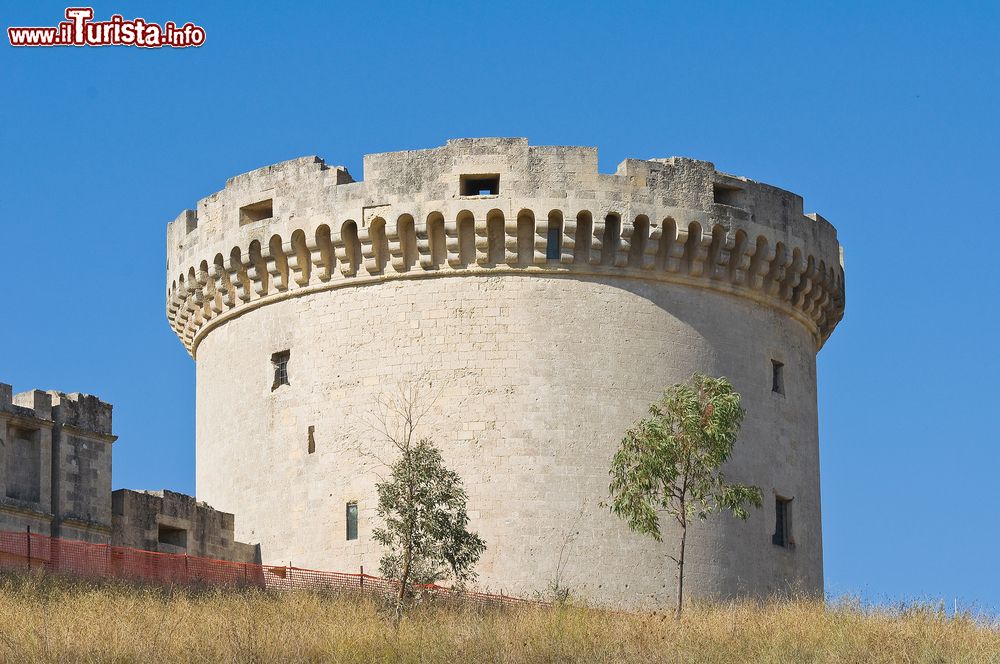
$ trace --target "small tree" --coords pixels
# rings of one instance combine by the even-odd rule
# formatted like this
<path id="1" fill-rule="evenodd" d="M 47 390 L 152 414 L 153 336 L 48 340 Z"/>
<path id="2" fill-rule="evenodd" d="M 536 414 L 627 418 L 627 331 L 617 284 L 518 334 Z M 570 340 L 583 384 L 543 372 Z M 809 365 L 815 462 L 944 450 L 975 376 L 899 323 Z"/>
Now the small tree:
<path id="1" fill-rule="evenodd" d="M 401 617 L 410 583 L 422 584 L 451 579 L 460 585 L 475 578 L 473 567 L 487 546 L 477 534 L 468 530 L 467 497 L 459 475 L 445 466 L 440 450 L 427 438 L 414 439 L 419 418 L 427 411 L 418 407 L 417 389 L 409 387 L 395 400 L 381 402 L 380 429 L 400 455 L 390 465 L 390 477 L 376 485 L 378 497 L 377 513 L 384 524 L 373 531 L 373 539 L 387 548 L 380 562 L 381 575 L 399 581 L 399 590 L 396 599 L 396 621 Z M 395 427 L 386 424 L 393 416 L 401 422 Z"/>
<path id="2" fill-rule="evenodd" d="M 726 379 L 694 374 L 689 384 L 677 384 L 669 388 L 661 399 L 650 406 L 648 416 L 629 429 L 612 461 L 610 476 L 611 510 L 626 521 L 633 531 L 662 541 L 660 518 L 662 513 L 674 518 L 681 530 L 676 556 L 668 556 L 677 564 L 675 617 L 679 619 L 682 611 L 686 536 L 690 522 L 704 519 L 713 511 L 728 511 L 744 521 L 748 516 L 747 506 L 761 507 L 761 490 L 755 486 L 727 483 L 719 467 L 731 456 L 745 412 L 740 405 L 741 398 Z"/>

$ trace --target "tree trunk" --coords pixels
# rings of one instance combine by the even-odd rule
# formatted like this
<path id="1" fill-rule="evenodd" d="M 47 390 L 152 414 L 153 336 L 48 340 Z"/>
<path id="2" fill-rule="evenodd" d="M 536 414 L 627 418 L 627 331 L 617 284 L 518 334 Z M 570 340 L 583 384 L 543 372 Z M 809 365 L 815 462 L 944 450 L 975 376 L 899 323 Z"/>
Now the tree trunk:
<path id="1" fill-rule="evenodd" d="M 396 604 L 395 621 L 397 626 L 401 620 L 410 570 L 412 555 L 411 547 L 407 545 L 404 549 L 403 567 L 400 579 L 400 586 Z"/>
<path id="2" fill-rule="evenodd" d="M 410 453 L 408 441 L 407 448 L 403 455 L 407 457 L 407 497 L 408 501 L 406 507 L 408 513 L 407 528 L 403 550 L 403 568 L 400 577 L 400 586 L 397 598 L 395 616 L 395 622 L 397 627 L 402 617 L 413 553 L 413 542 L 414 520 L 413 514 L 414 482 L 412 463 L 408 457 Z"/>
<path id="3" fill-rule="evenodd" d="M 682 611 L 683 597 L 684 566 L 685 558 L 686 532 L 686 520 L 681 524 L 682 530 L 677 564 L 678 566 L 678 575 L 676 600 L 675 619 L 680 620 Z"/>

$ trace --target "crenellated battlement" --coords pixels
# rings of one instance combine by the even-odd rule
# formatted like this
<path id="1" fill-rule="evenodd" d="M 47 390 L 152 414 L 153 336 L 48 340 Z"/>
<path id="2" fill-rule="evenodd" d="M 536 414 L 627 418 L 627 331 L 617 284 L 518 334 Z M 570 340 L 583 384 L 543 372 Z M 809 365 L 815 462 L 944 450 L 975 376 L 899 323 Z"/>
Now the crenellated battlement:
<path id="1" fill-rule="evenodd" d="M 55 391 L 30 390 L 16 394 L 12 393 L 11 385 L 0 382 L 0 411 L 19 417 L 73 427 L 85 431 L 107 436 L 112 435 L 112 405 L 101 400 L 96 396 L 78 393 L 66 393 Z"/>
<path id="2" fill-rule="evenodd" d="M 52 403 L 52 415 L 55 422 L 82 430 L 109 436 L 112 435 L 112 405 L 92 395 L 77 393 L 68 394 L 54 391 L 49 391 Z"/>
<path id="3" fill-rule="evenodd" d="M 343 166 L 331 167 L 317 157 L 294 159 L 231 178 L 223 190 L 198 202 L 197 211 L 186 211 L 168 226 L 167 317 L 192 356 L 201 338 L 221 322 L 273 301 L 320 291 L 385 280 L 512 273 L 566 277 L 596 275 L 680 283 L 750 298 L 785 312 L 807 327 L 820 347 L 844 313 L 844 276 L 836 230 L 819 215 L 803 215 L 803 198 L 775 187 L 716 171 L 712 163 L 677 157 L 622 161 L 614 174 L 598 173 L 596 148 L 528 145 L 526 138 L 451 139 L 441 148 L 365 155 L 363 181 L 355 181 Z"/>

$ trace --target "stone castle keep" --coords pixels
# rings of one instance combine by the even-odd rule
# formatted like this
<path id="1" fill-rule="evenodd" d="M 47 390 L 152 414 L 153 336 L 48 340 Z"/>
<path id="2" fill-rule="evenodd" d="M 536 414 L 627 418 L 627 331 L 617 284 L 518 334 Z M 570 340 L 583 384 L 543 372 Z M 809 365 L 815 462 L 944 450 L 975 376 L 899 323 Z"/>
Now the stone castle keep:
<path id="1" fill-rule="evenodd" d="M 691 531 L 687 587 L 701 596 L 763 595 L 792 588 L 817 593 L 823 589 L 815 356 L 844 313 L 844 276 L 836 230 L 818 214 L 804 215 L 801 197 L 778 188 L 718 172 L 710 163 L 682 158 L 623 161 L 612 175 L 599 173 L 594 148 L 529 146 L 525 139 L 460 139 L 434 149 L 366 155 L 363 182 L 314 156 L 291 160 L 238 176 L 168 225 L 167 302 L 168 321 L 197 364 L 197 491 L 200 498 L 237 515 L 236 538 L 260 543 L 264 561 L 335 570 L 377 569 L 381 549 L 372 541 L 378 472 L 369 455 L 389 452 L 369 424 L 376 397 L 419 375 L 437 395 L 422 432 L 434 438 L 469 490 L 471 524 L 489 544 L 478 568 L 481 587 L 513 594 L 543 591 L 556 577 L 578 595 L 604 604 L 647 605 L 668 600 L 673 588 L 672 541 L 660 544 L 634 534 L 605 508 L 609 461 L 624 432 L 668 386 L 698 372 L 727 376 L 742 394 L 748 414 L 727 476 L 763 488 L 766 502 L 746 523 L 718 515 Z"/>

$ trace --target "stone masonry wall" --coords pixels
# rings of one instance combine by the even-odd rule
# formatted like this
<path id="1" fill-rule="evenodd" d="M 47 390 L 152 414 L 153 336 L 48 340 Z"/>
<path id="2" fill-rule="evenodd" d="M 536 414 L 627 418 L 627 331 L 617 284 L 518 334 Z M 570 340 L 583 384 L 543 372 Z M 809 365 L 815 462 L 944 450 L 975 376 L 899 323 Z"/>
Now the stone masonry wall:
<path id="1" fill-rule="evenodd" d="M 91 395 L 67 395 L 51 391 L 53 407 L 53 418 L 56 423 L 53 448 L 53 510 L 60 520 L 57 537 L 107 543 L 111 524 L 112 444 L 116 439 L 112 434 L 112 406 Z"/>
<path id="2" fill-rule="evenodd" d="M 91 395 L 34 390 L 12 396 L 11 386 L 0 382 L 0 531 L 25 531 L 30 527 L 32 533 L 65 539 L 117 545 L 162 552 L 179 553 L 242 562 L 259 562 L 258 547 L 234 541 L 234 514 L 217 511 L 191 497 L 170 491 L 153 493 L 119 490 L 112 495 L 112 443 L 117 439 L 112 433 L 112 406 Z M 159 540 L 161 527 L 184 532 L 184 546 L 178 547 Z"/>
<path id="3" fill-rule="evenodd" d="M 216 510 L 190 496 L 169 491 L 143 492 L 123 489 L 113 492 L 113 516 L 112 545 L 175 554 L 183 554 L 237 562 L 260 563 L 258 546 L 234 541 L 234 515 Z"/>
<path id="4" fill-rule="evenodd" d="M 0 384 L 0 530 L 24 530 L 29 527 L 37 534 L 96 542 L 108 542 L 111 523 L 111 446 L 115 438 L 111 433 L 111 406 L 92 396 L 35 390 L 12 396 L 9 384 Z"/>
<path id="5" fill-rule="evenodd" d="M 385 471 L 363 452 L 386 458 L 391 452 L 368 425 L 376 398 L 409 377 L 430 380 L 425 391 L 439 394 L 422 430 L 442 445 L 447 463 L 461 473 L 469 492 L 472 523 L 490 546 L 479 567 L 482 588 L 530 595 L 558 577 L 581 596 L 607 604 L 652 604 L 668 600 L 673 571 L 666 547 L 632 534 L 598 502 L 607 496 L 609 461 L 623 432 L 664 388 L 697 370 L 729 376 L 750 411 L 728 476 L 763 487 L 766 506 L 745 523 L 720 518 L 694 530 L 690 539 L 689 587 L 698 595 L 766 594 L 793 586 L 817 593 L 823 586 L 816 425 L 815 363 L 808 335 L 801 327 L 765 308 L 722 295 L 601 279 L 589 280 L 504 276 L 378 285 L 286 301 L 223 325 L 204 340 L 198 366 L 197 491 L 212 503 L 239 515 L 237 538 L 261 542 L 264 561 L 335 570 L 377 569 L 380 550 L 370 539 L 376 501 L 374 484 Z M 795 552 L 772 545 L 775 494 L 795 497 Z M 271 391 L 270 353 L 289 349 L 289 385 Z M 359 540 L 346 541 L 345 504 L 357 501 L 361 513 Z M 771 358 L 786 363 L 786 396 L 771 393 Z M 316 453 L 308 454 L 308 428 L 313 427 Z"/>
<path id="6" fill-rule="evenodd" d="M 584 598 L 612 606 L 654 606 L 670 599 L 672 531 L 663 545 L 634 535 L 598 503 L 607 496 L 609 461 L 624 431 L 667 386 L 697 371 L 731 378 L 749 413 L 728 476 L 764 488 L 765 506 L 744 523 L 717 516 L 691 533 L 688 586 L 697 596 L 765 595 L 793 590 L 822 593 L 815 355 L 844 313 L 843 273 L 835 229 L 818 215 L 803 215 L 802 198 L 780 189 L 717 172 L 711 164 L 680 158 L 623 162 L 614 175 L 600 175 L 592 148 L 534 147 L 522 139 L 462 139 L 436 149 L 366 156 L 363 183 L 313 157 L 290 161 L 237 177 L 168 227 L 167 318 L 197 362 L 197 484 L 199 496 L 239 517 L 236 537 L 261 542 L 264 562 L 349 571 L 376 569 L 380 552 L 371 540 L 378 472 L 371 455 L 385 457 L 385 445 L 367 425 L 377 397 L 418 376 L 438 398 L 424 424 L 469 487 L 472 523 L 490 546 L 479 567 L 481 588 L 527 595 L 542 591 L 557 578 Z M 792 498 L 792 546 L 774 545 L 775 498 Z M 460 188 L 465 177 L 497 181 L 499 191 L 469 196 Z M 361 529 L 357 541 L 346 541 L 345 505 L 358 503 Z M 287 351 L 289 384 L 275 387 L 272 357 Z M 772 363 L 783 364 L 784 393 L 772 391 Z"/>

